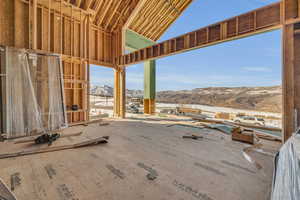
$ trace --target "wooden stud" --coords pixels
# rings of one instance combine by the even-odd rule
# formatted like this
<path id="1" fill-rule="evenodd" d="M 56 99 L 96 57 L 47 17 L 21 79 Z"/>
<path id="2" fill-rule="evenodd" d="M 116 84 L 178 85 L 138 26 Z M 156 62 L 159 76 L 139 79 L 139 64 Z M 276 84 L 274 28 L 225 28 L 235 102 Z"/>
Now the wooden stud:
<path id="1" fill-rule="evenodd" d="M 33 0 L 32 9 L 33 10 L 32 14 L 33 18 L 32 23 L 32 49 L 36 50 L 37 48 L 37 0 Z"/>

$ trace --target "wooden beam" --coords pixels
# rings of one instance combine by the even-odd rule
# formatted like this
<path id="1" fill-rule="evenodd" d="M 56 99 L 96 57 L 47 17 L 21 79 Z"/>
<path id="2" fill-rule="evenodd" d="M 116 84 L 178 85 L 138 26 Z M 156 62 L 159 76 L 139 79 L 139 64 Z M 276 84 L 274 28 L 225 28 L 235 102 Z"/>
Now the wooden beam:
<path id="1" fill-rule="evenodd" d="M 97 25 L 101 26 L 101 24 L 102 24 L 104 19 L 106 15 L 109 10 L 109 9 L 113 2 L 113 0 L 109 0 L 107 4 L 105 5 L 105 9 L 104 10 L 101 14 L 99 19 L 97 21 Z"/>
<path id="2" fill-rule="evenodd" d="M 123 67 L 120 72 L 120 112 L 119 114 L 121 118 L 125 118 L 126 114 L 126 69 L 127 68 Z"/>
<path id="3" fill-rule="evenodd" d="M 114 117 L 119 117 L 120 109 L 120 73 L 118 69 L 114 69 Z"/>
<path id="4" fill-rule="evenodd" d="M 169 8 L 165 2 L 166 1 L 158 1 L 160 2 L 154 1 L 154 5 L 150 7 L 148 12 L 147 17 L 146 19 L 140 20 L 140 22 L 137 28 L 135 29 L 138 33 L 143 30 L 147 29 L 148 25 L 150 28 L 152 23 L 153 25 L 155 22 L 157 21 L 154 21 L 158 19 L 155 19 L 162 16 L 161 11 L 162 10 L 166 12 L 168 12 L 164 10 Z"/>
<path id="5" fill-rule="evenodd" d="M 151 12 L 153 12 L 155 5 L 158 4 L 158 3 L 160 4 L 163 2 L 159 2 L 157 3 L 157 0 L 149 0 L 142 10 L 141 11 L 137 16 L 135 20 L 134 18 L 134 23 L 131 23 L 130 26 L 131 29 L 137 31 L 137 28 L 140 28 L 141 23 L 145 22 L 145 20 L 147 20 L 146 16 L 150 16 Z"/>
<path id="6" fill-rule="evenodd" d="M 76 6 L 79 7 L 80 7 L 82 0 L 77 0 L 76 2 Z"/>
<path id="7" fill-rule="evenodd" d="M 282 38 L 283 44 L 283 76 L 282 80 L 283 94 L 283 117 L 282 115 L 283 123 L 283 139 L 285 143 L 300 126 L 300 55 L 300 39 L 299 6 L 299 0 L 284 0 L 283 5 L 282 14 L 283 12 L 282 21 L 284 22 Z"/>
<path id="8" fill-rule="evenodd" d="M 285 20 L 287 20 L 299 17 L 299 4 L 298 0 L 283 0 L 284 8 L 284 15 Z"/>
<path id="9" fill-rule="evenodd" d="M 110 24 L 113 17 L 115 17 L 115 14 L 117 10 L 122 2 L 123 1 L 118 1 L 112 12 L 110 14 L 109 18 L 107 19 L 105 24 L 104 29 L 107 29 Z"/>
<path id="10" fill-rule="evenodd" d="M 48 42 L 47 40 L 48 44 L 48 50 L 50 53 L 51 49 L 51 30 L 50 32 L 51 28 L 51 0 L 48 0 Z"/>
<path id="11" fill-rule="evenodd" d="M 83 9 L 85 10 L 89 9 L 92 2 L 92 0 L 85 0 L 84 4 L 83 5 Z"/>
<path id="12" fill-rule="evenodd" d="M 129 65 L 168 56 L 180 53 L 199 48 L 201 48 L 245 37 L 281 28 L 281 3 L 276 3 L 252 11 L 226 20 L 197 30 L 148 47 L 129 53 L 131 54 L 123 55 L 118 59 L 118 65 Z M 135 55 L 144 55 L 136 58 Z"/>
<path id="13" fill-rule="evenodd" d="M 109 30 L 114 31 L 116 30 L 114 29 L 122 28 L 124 27 L 118 27 L 119 23 L 122 19 L 123 15 L 124 17 L 126 12 L 127 13 L 129 11 L 129 7 L 126 7 L 128 8 L 122 10 L 121 13 L 118 13 L 118 17 L 116 17 L 115 21 L 112 25 L 111 29 Z"/>
<path id="14" fill-rule="evenodd" d="M 128 28 L 138 14 L 143 6 L 144 6 L 147 1 L 148 0 L 139 0 L 139 1 L 132 12 L 124 25 L 124 27 L 122 28 L 126 29 Z"/>
<path id="15" fill-rule="evenodd" d="M 294 55 L 294 25 L 288 25 L 283 28 L 283 74 L 282 79 L 283 91 L 283 115 L 282 117 L 283 121 L 283 125 L 284 141 L 286 141 L 291 135 L 295 130 L 295 114 L 296 110 L 294 110 L 295 105 L 294 104 L 295 93 L 294 86 L 294 81 L 295 83 L 294 76 L 294 65 L 293 61 Z"/>

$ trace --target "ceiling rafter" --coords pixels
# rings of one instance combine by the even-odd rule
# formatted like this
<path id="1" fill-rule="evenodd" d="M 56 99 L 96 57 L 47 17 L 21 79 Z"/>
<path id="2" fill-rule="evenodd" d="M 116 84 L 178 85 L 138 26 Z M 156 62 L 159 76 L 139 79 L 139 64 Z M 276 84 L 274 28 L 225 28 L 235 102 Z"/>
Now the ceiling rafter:
<path id="1" fill-rule="evenodd" d="M 106 24 L 105 24 L 104 28 L 107 29 L 111 22 L 111 21 L 115 15 L 118 9 L 122 2 L 123 1 L 117 1 L 116 4 L 117 4 L 107 20 Z"/>
<path id="2" fill-rule="evenodd" d="M 161 17 L 162 15 L 158 10 L 157 12 L 153 12 L 152 15 L 151 15 L 145 20 L 144 21 L 137 30 L 139 32 L 143 35 L 146 30 L 147 32 L 147 25 L 149 28 L 149 24 L 153 24 L 157 22 L 157 19 Z M 156 11 L 158 7 L 162 8 L 159 10 L 165 10 L 163 11 L 168 12 L 169 10 L 169 6 L 164 2 L 166 1 L 161 1 L 161 4 L 156 4 L 159 5 L 155 7 L 155 9 Z"/>
<path id="3" fill-rule="evenodd" d="M 166 30 L 169 26 L 171 24 L 177 19 L 186 8 L 187 6 L 191 4 L 192 0 L 157 0 L 153 1 L 151 0 L 147 0 L 146 4 L 137 17 L 133 21 L 129 26 L 130 29 L 146 37 L 155 41 L 159 39 L 159 38 Z"/>
<path id="4" fill-rule="evenodd" d="M 158 38 L 159 37 L 163 34 L 166 29 L 168 29 L 171 24 L 182 14 L 184 10 L 188 7 L 189 3 L 185 3 L 185 5 L 184 3 L 180 9 L 181 11 L 182 9 L 181 13 L 178 14 L 180 15 L 178 15 L 171 20 L 164 20 L 166 21 L 161 24 L 163 24 L 163 28 L 161 28 L 159 27 L 155 33 L 153 33 L 155 34 L 150 36 L 150 37 L 154 37 Z"/>
<path id="5" fill-rule="evenodd" d="M 108 12 L 111 5 L 114 1 L 113 0 L 109 0 L 105 6 L 103 13 L 101 14 L 99 19 L 97 20 L 96 24 L 100 26 L 101 26 L 105 17 Z"/>
<path id="6" fill-rule="evenodd" d="M 129 27 L 129 25 L 133 22 L 134 18 L 138 15 L 139 11 L 140 11 L 147 1 L 148 0 L 139 0 L 137 4 L 132 12 L 128 18 L 125 24 L 124 23 L 124 27 L 125 29 Z"/>
<path id="7" fill-rule="evenodd" d="M 147 16 L 150 15 L 153 7 L 153 5 L 154 7 L 156 2 L 157 4 L 157 0 L 150 0 L 150 1 L 148 0 L 147 4 L 144 7 L 141 11 L 135 18 L 130 26 L 135 26 L 130 28 L 132 29 L 140 27 L 141 23 L 143 23 L 146 19 Z M 159 1 L 158 4 L 160 3 Z"/>
<path id="8" fill-rule="evenodd" d="M 153 26 L 148 29 L 147 32 L 141 33 L 147 35 L 148 37 L 155 36 L 155 32 L 156 33 L 163 29 L 164 26 L 166 21 L 168 22 L 168 21 L 172 22 L 177 18 L 178 14 L 178 12 L 177 14 L 174 8 L 173 10 L 170 6 L 167 11 L 168 13 L 169 14 L 165 16 L 161 16 L 158 20 L 157 18 L 159 25 L 154 30 Z M 177 5 L 180 10 L 185 4 L 185 2 L 183 1 L 179 1 Z"/>
<path id="9" fill-rule="evenodd" d="M 82 0 L 77 0 L 76 2 L 76 6 L 79 7 L 80 7 Z"/>
<path id="10" fill-rule="evenodd" d="M 132 6 L 129 6 L 127 4 L 126 9 L 122 9 L 121 13 L 119 15 L 115 21 L 112 25 L 111 30 L 112 31 L 116 30 L 118 27 L 119 25 L 119 28 L 122 28 L 126 22 L 126 21 L 131 13 L 133 12 L 134 8 L 135 7 L 131 5 L 134 5 L 134 3 L 137 3 L 136 0 L 131 0 L 126 3 L 128 3 Z"/>
<path id="11" fill-rule="evenodd" d="M 90 13 L 93 24 L 109 32 L 113 32 L 121 28 L 129 29 L 154 41 L 156 41 L 166 30 L 180 15 L 183 11 L 193 0 L 63 0 L 64 2 L 72 4 L 73 6 L 86 12 Z"/>
<path id="12" fill-rule="evenodd" d="M 85 0 L 83 4 L 83 9 L 86 10 L 90 8 L 92 1 L 93 0 Z"/>

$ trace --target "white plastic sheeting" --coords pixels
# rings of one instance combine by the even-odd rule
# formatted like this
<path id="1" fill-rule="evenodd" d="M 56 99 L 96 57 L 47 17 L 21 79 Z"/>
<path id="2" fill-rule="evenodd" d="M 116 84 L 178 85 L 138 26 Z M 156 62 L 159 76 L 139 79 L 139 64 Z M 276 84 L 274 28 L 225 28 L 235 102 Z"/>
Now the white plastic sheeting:
<path id="1" fill-rule="evenodd" d="M 12 137 L 23 136 L 34 131 L 41 131 L 42 127 L 41 118 L 36 99 L 36 95 L 32 83 L 28 61 L 26 51 L 16 51 L 7 47 L 6 54 L 6 95 L 7 106 L 6 119 L 6 129 L 7 137 L 11 138 Z"/>
<path id="2" fill-rule="evenodd" d="M 276 164 L 273 183 L 272 198 L 271 200 L 300 200 L 300 135 L 295 135 L 289 139 L 282 147 L 276 160 Z"/>
<path id="3" fill-rule="evenodd" d="M 1 66 L 1 71 L 5 71 L 5 76 L 2 76 L 2 95 L 3 93 L 6 99 L 1 102 L 6 102 L 3 109 L 5 112 L 2 116 L 2 125 L 1 130 L 5 133 L 7 138 L 13 138 L 32 135 L 46 131 L 55 130 L 68 126 L 64 107 L 64 100 L 62 74 L 60 57 L 56 55 L 49 55 L 27 52 L 26 50 L 13 48 L 5 47 L 5 58 L 0 58 L 5 60 Z"/>

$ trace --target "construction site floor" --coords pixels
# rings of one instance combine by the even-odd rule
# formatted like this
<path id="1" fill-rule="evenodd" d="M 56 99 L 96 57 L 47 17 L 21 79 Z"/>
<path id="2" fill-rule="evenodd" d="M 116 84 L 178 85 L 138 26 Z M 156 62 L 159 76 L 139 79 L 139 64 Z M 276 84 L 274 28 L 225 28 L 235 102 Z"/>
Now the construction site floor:
<path id="1" fill-rule="evenodd" d="M 281 143 L 262 141 L 263 145 L 262 150 L 251 152 L 251 158 L 261 165 L 262 169 L 257 169 L 253 164 L 246 160 L 242 150 L 250 145 L 232 141 L 230 136 L 213 129 L 187 127 L 179 124 L 187 122 L 176 120 L 160 120 L 147 118 L 145 119 L 109 120 L 109 125 L 101 126 L 97 123 L 86 126 L 77 126 L 66 129 L 64 133 L 84 132 L 81 136 L 61 138 L 52 145 L 63 145 L 101 136 L 110 136 L 109 143 L 101 145 L 87 147 L 5 159 L 0 159 L 0 178 L 10 189 L 13 179 L 17 178 L 13 192 L 18 200 L 138 200 L 142 199 L 151 200 L 251 200 L 265 200 L 269 199 L 271 188 L 273 168 L 273 155 L 278 149 Z M 11 142 L 0 143 L 0 153 L 12 152 L 28 148 L 36 148 L 29 144 L 15 144 Z M 182 135 L 192 134 L 203 136 L 203 139 L 196 140 L 190 139 L 183 139 Z"/>

